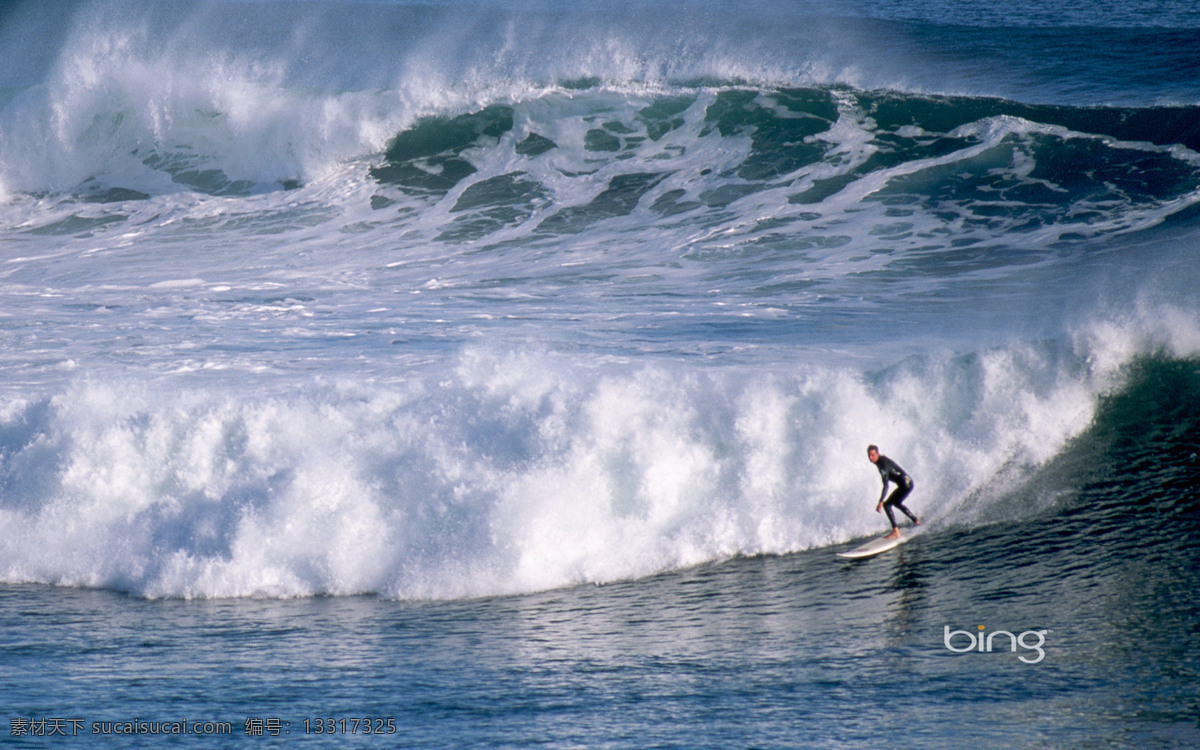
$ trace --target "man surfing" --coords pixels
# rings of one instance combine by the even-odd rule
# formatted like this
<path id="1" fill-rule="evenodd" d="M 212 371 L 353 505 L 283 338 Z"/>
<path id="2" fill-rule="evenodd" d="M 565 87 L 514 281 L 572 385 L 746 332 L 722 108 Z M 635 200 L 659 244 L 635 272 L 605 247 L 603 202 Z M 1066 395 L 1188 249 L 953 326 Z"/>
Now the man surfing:
<path id="1" fill-rule="evenodd" d="M 881 513 L 885 509 L 893 530 L 885 538 L 893 539 L 901 537 L 893 512 L 893 507 L 902 511 L 916 525 L 920 524 L 919 519 L 904 506 L 903 502 L 913 489 L 913 482 L 910 476 L 892 460 L 880 454 L 877 446 L 869 445 L 867 451 L 868 459 L 877 467 L 882 479 L 883 487 L 876 511 Z M 896 484 L 896 488 L 886 500 L 889 481 Z"/>

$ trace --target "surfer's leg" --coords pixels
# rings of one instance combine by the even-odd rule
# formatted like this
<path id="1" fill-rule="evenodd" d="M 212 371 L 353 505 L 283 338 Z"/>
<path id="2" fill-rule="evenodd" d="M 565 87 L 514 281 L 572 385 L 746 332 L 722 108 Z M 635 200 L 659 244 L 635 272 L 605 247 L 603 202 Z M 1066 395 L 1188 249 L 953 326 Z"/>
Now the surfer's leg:
<path id="1" fill-rule="evenodd" d="M 912 486 L 910 482 L 909 484 L 897 487 L 891 494 L 884 505 L 890 520 L 891 518 L 894 529 L 896 526 L 891 508 L 896 507 L 908 517 L 915 525 L 919 525 L 919 519 L 908 509 L 903 504 L 905 500 L 912 490 Z"/>
<path id="2" fill-rule="evenodd" d="M 887 501 L 883 505 L 883 507 L 891 524 L 894 533 L 898 530 L 893 511 L 893 497 L 889 497 Z"/>

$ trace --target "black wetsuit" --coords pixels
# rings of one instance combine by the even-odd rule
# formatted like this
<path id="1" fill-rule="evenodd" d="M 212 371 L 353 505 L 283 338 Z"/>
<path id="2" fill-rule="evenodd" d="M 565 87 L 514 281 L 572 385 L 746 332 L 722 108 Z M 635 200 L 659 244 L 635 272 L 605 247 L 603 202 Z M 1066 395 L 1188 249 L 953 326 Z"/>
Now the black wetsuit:
<path id="1" fill-rule="evenodd" d="M 910 494 L 913 488 L 913 482 L 910 476 L 892 460 L 880 454 L 875 465 L 879 471 L 883 482 L 883 488 L 880 499 L 893 528 L 897 527 L 892 507 L 898 508 L 915 523 L 919 520 L 903 504 L 904 499 Z M 884 497 L 887 493 L 889 481 L 896 483 L 896 488 L 885 502 Z"/>

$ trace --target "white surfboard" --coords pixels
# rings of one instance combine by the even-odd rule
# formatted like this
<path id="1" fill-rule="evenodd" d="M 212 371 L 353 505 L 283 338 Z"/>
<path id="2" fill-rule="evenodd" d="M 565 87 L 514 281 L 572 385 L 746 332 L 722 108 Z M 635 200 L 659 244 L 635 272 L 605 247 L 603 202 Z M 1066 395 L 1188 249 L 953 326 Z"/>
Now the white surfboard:
<path id="1" fill-rule="evenodd" d="M 849 559 L 863 559 L 871 557 L 894 548 L 908 539 L 902 536 L 894 538 L 889 538 L 885 536 L 874 539 L 858 547 L 848 551 L 836 553 L 838 557 Z"/>

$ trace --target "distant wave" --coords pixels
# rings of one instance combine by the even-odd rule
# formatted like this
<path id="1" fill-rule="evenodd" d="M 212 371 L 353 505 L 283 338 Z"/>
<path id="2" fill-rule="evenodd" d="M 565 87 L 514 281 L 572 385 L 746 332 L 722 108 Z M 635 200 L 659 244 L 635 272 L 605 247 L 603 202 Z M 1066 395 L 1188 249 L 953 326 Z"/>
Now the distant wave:
<path id="1" fill-rule="evenodd" d="M 1193 206 L 1200 197 L 1200 108 L 1128 109 L 1022 105 L 993 99 L 940 97 L 838 88 L 769 89 L 723 84 L 693 87 L 557 88 L 526 98 L 416 117 L 366 113 L 386 109 L 379 93 L 318 98 L 254 94 L 258 106 L 137 99 L 124 95 L 101 99 L 66 117 L 83 129 L 51 144 L 40 126 L 0 135 L 0 171 L 9 190 L 20 187 L 32 195 L 59 188 L 63 210 L 12 213 L 25 231 L 74 234 L 94 220 L 104 224 L 155 195 L 249 196 L 338 179 L 350 200 L 369 201 L 379 220 L 442 202 L 439 224 L 424 220 L 429 242 L 500 242 L 573 232 L 641 210 L 668 230 L 686 221 L 699 231 L 720 232 L 745 253 L 790 227 L 802 228 L 814 246 L 860 245 L 879 235 L 914 248 L 943 243 L 952 230 L 957 248 L 1020 233 L 1026 246 L 1152 226 Z M 865 212 L 850 228 L 842 220 L 848 211 Z M 740 218 L 769 213 L 769 222 Z"/>
<path id="2" fill-rule="evenodd" d="M 872 105 L 930 124 L 928 116 L 968 122 L 1002 114 L 1128 140 L 1197 145 L 1195 99 L 1180 99 L 1173 86 L 1193 92 L 1195 33 L 1186 29 L 1152 32 L 1103 30 L 1103 44 L 1072 43 L 1068 56 L 1043 32 L 856 17 L 853 5 L 820 13 L 779 2 L 754 2 L 733 17 L 719 6 L 702 3 L 670 8 L 648 3 L 575 3 L 570 10 L 535 1 L 511 9 L 490 3 L 355 3 L 347 13 L 338 4 L 254 2 L 121 3 L 97 1 L 64 4 L 61 24 L 42 24 L 34 3 L 19 4 L 2 18 L 4 79 L 0 80 L 0 194 L 74 191 L 83 186 L 103 200 L 181 190 L 240 195 L 309 183 L 333 172 L 348 160 L 374 157 L 422 117 L 455 117 L 497 106 L 539 102 L 545 94 L 581 87 L 652 92 L 738 85 L 775 92 L 812 88 L 954 94 L 1063 105 L 1031 108 L 980 98 L 944 100 L 873 97 Z M 1078 69 L 1059 70 L 1025 90 L 1008 82 L 1035 79 L 1043 67 L 1069 64 Z M 1113 109 L 1082 111 L 1071 106 L 1116 103 Z M 939 119 L 930 132 L 951 132 Z"/>

